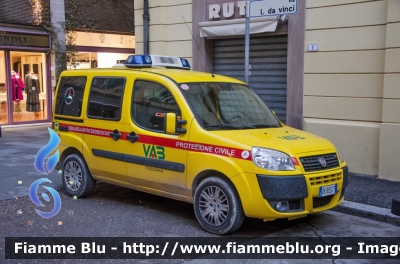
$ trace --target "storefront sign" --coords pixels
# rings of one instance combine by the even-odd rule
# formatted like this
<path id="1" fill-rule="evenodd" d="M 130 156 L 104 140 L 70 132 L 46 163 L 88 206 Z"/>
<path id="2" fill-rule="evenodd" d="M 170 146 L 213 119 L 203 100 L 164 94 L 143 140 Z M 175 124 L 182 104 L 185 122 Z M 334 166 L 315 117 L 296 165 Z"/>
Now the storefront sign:
<path id="1" fill-rule="evenodd" d="M 35 47 L 49 47 L 49 37 L 46 35 L 27 35 L 10 33 L 4 32 L 0 32 L 0 46 L 14 46 Z"/>
<path id="2" fill-rule="evenodd" d="M 8 35 L 4 34 L 5 35 L 0 35 L 0 43 L 1 45 L 14 46 L 25 46 L 29 45 L 29 38 L 25 36 L 12 35 Z"/>
<path id="3" fill-rule="evenodd" d="M 221 3 L 209 4 L 208 7 L 208 19 L 211 20 L 228 19 L 244 17 L 246 12 L 246 1 L 238 1 L 234 2 Z"/>

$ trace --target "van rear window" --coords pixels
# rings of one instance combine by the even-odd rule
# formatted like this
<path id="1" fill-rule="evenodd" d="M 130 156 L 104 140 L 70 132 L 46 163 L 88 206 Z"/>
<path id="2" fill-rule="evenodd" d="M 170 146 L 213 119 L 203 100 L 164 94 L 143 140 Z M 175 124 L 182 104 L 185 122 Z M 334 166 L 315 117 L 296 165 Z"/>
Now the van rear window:
<path id="1" fill-rule="evenodd" d="M 112 120 L 119 121 L 121 116 L 122 102 L 126 79 L 121 77 L 115 78 L 101 77 L 97 77 L 93 79 L 90 91 L 87 116 L 91 118 L 96 118 Z"/>
<path id="2" fill-rule="evenodd" d="M 60 81 L 58 92 L 56 99 L 55 114 L 60 115 L 72 116 L 77 117 L 81 116 L 82 103 L 87 77 L 81 76 L 77 76 L 75 77 L 62 77 Z"/>

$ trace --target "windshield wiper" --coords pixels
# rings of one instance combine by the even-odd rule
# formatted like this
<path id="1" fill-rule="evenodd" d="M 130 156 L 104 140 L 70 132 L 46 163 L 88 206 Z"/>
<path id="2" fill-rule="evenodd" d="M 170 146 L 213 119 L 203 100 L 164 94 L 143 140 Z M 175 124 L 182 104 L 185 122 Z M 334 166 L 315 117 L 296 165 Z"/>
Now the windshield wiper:
<path id="1" fill-rule="evenodd" d="M 261 124 L 257 124 L 255 125 L 254 126 L 254 127 L 259 128 L 275 128 L 282 127 L 278 124 L 274 125 Z"/>
<path id="2" fill-rule="evenodd" d="M 223 128 L 227 129 L 226 128 L 240 129 L 249 128 L 254 129 L 257 127 L 250 125 L 238 125 L 226 124 L 222 124 L 220 125 L 204 125 L 205 128 Z"/>

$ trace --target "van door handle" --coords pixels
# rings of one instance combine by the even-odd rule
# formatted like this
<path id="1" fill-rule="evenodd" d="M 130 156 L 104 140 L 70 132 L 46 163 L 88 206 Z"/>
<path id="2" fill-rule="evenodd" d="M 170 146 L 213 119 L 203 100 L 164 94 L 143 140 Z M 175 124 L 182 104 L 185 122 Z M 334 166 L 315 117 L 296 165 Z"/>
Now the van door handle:
<path id="1" fill-rule="evenodd" d="M 116 141 L 122 137 L 121 133 L 119 133 L 119 132 L 116 128 L 114 131 L 110 133 L 110 136 Z"/>
<path id="2" fill-rule="evenodd" d="M 139 141 L 139 136 L 135 134 L 137 133 L 134 132 L 132 132 L 126 136 L 132 144 L 133 143 L 135 143 L 138 139 Z"/>

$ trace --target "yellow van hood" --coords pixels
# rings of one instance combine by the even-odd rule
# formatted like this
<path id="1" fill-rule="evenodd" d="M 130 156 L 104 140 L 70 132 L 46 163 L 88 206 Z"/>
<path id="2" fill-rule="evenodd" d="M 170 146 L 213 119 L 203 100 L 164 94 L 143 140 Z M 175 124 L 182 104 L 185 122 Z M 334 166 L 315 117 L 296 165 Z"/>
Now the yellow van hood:
<path id="1" fill-rule="evenodd" d="M 285 126 L 286 127 L 259 129 L 245 129 L 240 131 L 232 130 L 219 131 L 215 133 L 222 137 L 226 140 L 226 139 L 246 145 L 250 148 L 253 147 L 263 147 L 277 150 L 293 156 L 303 153 L 308 153 L 316 151 L 323 151 L 327 150 L 332 151 L 336 151 L 334 145 L 326 139 L 313 134 L 289 127 Z"/>

